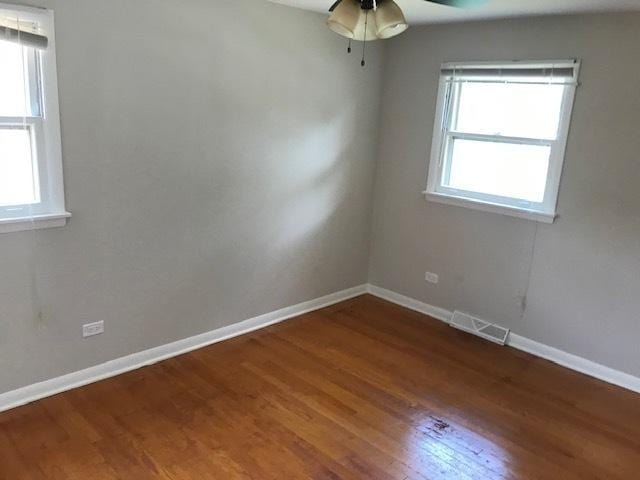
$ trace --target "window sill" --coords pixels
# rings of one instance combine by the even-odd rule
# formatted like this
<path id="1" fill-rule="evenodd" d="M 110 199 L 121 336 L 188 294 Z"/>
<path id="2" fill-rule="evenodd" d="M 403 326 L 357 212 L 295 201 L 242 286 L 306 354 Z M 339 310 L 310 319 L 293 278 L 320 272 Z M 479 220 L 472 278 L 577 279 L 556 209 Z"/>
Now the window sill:
<path id="1" fill-rule="evenodd" d="M 34 215 L 33 217 L 21 217 L 0 219 L 0 233 L 7 233 L 24 231 L 40 229 L 60 227 L 65 226 L 67 222 L 67 219 L 71 217 L 71 213 L 67 212 L 60 212 L 62 213 Z"/>
<path id="2" fill-rule="evenodd" d="M 449 205 L 464 207 L 480 211 L 496 213 L 543 223 L 552 224 L 557 216 L 554 212 L 553 214 L 507 206 L 463 197 L 459 197 L 437 193 L 427 192 L 423 192 L 427 200 L 433 202 Z"/>

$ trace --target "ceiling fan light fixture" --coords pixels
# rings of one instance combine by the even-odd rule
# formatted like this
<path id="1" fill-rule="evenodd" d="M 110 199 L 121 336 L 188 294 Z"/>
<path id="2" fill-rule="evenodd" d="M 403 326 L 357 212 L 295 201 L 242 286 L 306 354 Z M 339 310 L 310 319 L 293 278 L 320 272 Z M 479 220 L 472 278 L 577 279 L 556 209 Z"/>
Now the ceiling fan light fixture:
<path id="1" fill-rule="evenodd" d="M 355 33 L 360 21 L 362 12 L 360 2 L 357 0 L 342 0 L 335 8 L 327 21 L 327 25 L 329 29 L 342 36 L 351 39 L 355 39 Z"/>
<path id="2" fill-rule="evenodd" d="M 374 41 L 378 39 L 377 34 L 376 35 L 377 29 L 374 12 L 373 10 L 361 10 L 359 21 L 354 31 L 353 39 L 359 41 Z"/>
<path id="3" fill-rule="evenodd" d="M 408 25 L 401 9 L 393 0 L 381 0 L 378 4 L 377 8 L 375 11 L 375 22 L 377 27 L 376 34 L 377 38 L 384 39 L 391 38 L 407 30 Z"/>

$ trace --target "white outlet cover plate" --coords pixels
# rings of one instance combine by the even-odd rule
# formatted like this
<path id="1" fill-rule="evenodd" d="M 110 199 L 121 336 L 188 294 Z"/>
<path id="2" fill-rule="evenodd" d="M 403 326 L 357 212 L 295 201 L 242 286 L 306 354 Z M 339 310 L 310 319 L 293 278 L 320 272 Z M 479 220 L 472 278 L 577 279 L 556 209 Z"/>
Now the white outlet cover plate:
<path id="1" fill-rule="evenodd" d="M 83 325 L 82 332 L 83 330 L 83 338 L 85 338 L 97 335 L 104 333 L 104 321 L 99 321 L 92 323 Z"/>
<path id="2" fill-rule="evenodd" d="M 437 284 L 439 281 L 439 277 L 437 274 L 429 272 L 426 272 L 425 275 L 425 281 L 427 281 L 429 283 Z"/>

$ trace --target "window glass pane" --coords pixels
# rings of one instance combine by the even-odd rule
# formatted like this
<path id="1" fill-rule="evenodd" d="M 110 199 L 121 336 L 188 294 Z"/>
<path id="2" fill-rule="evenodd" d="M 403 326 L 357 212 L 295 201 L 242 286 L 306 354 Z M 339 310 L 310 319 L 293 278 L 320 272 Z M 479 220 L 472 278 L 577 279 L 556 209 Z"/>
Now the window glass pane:
<path id="1" fill-rule="evenodd" d="M 8 206 L 39 203 L 39 195 L 32 158 L 30 132 L 26 129 L 14 129 L 0 128 L 0 206 Z"/>
<path id="2" fill-rule="evenodd" d="M 556 140 L 565 85 L 530 84 L 477 83 L 459 83 L 460 91 L 457 124 L 453 126 L 454 130 L 470 133 Z"/>
<path id="3" fill-rule="evenodd" d="M 25 74 L 27 59 L 26 50 L 17 44 L 0 40 L 0 116 L 21 116 L 30 115 L 29 108 L 27 75 Z"/>
<path id="4" fill-rule="evenodd" d="M 448 178 L 444 183 L 447 187 L 490 195 L 505 197 L 534 202 L 543 202 L 550 155 L 550 147 L 455 139 L 452 144 L 453 148 Z"/>

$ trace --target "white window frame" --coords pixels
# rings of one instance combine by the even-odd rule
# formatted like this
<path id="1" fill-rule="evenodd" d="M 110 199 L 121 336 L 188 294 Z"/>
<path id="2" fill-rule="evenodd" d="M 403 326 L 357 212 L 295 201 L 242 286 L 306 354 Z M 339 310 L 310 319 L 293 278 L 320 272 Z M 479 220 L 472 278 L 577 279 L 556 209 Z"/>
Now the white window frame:
<path id="1" fill-rule="evenodd" d="M 48 40 L 48 46 L 45 50 L 31 51 L 27 60 L 29 67 L 29 86 L 33 104 L 38 104 L 41 110 L 37 115 L 24 117 L 0 117 L 0 127 L 28 129 L 31 134 L 34 163 L 38 172 L 37 176 L 40 202 L 32 205 L 20 205 L 0 207 L 0 233 L 64 226 L 71 215 L 65 207 L 57 78 L 54 20 L 53 11 L 48 9 L 0 3 L 0 16 L 17 17 L 21 20 L 38 23 L 46 33 Z M 33 95 L 39 95 L 40 99 L 34 99 Z"/>
<path id="2" fill-rule="evenodd" d="M 510 68 L 533 68 L 548 69 L 571 66 L 574 73 L 573 79 L 564 83 L 565 87 L 562 101 L 557 138 L 553 140 L 464 133 L 450 130 L 453 120 L 451 113 L 456 110 L 454 103 L 458 98 L 452 91 L 460 84 L 451 81 L 444 73 L 440 77 L 431 153 L 425 195 L 429 201 L 507 215 L 552 224 L 556 217 L 557 202 L 564 160 L 580 66 L 580 61 L 572 59 L 546 62 L 535 61 L 501 62 L 480 62 L 446 63 L 441 66 L 443 71 L 467 68 L 488 68 L 508 70 Z M 444 186 L 446 171 L 450 166 L 452 140 L 457 138 L 473 140 L 547 146 L 551 148 L 544 200 L 539 203 L 460 190 Z"/>

